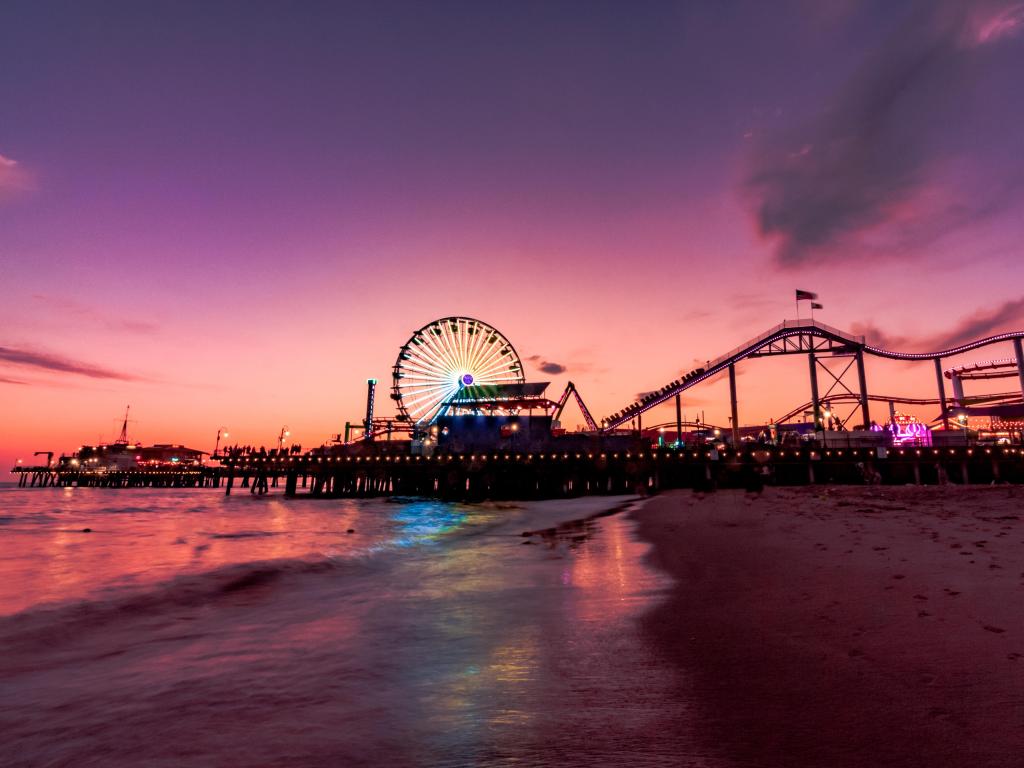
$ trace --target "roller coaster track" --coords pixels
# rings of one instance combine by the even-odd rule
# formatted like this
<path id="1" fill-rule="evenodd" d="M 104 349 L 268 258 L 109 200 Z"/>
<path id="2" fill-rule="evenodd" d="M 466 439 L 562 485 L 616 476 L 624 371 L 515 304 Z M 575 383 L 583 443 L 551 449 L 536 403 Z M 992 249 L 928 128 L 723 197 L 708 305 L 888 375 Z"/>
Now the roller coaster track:
<path id="1" fill-rule="evenodd" d="M 944 371 L 945 377 L 949 379 L 957 377 L 963 380 L 982 380 L 1019 377 L 1016 358 L 1001 359 L 967 364 L 953 367 Z"/>
<path id="2" fill-rule="evenodd" d="M 877 395 L 868 395 L 869 400 L 879 402 L 890 402 L 905 405 L 939 405 L 939 398 L 917 398 Z M 965 398 L 964 405 L 973 405 L 1013 400 L 1020 400 L 1021 392 L 1009 392 Z M 801 414 L 809 412 L 813 407 L 813 403 L 808 402 L 773 420 L 774 424 L 784 424 Z M 859 396 L 846 393 L 840 393 L 828 397 L 827 402 L 850 402 L 855 403 L 859 402 Z"/>
<path id="3" fill-rule="evenodd" d="M 921 353 L 903 353 L 868 345 L 863 336 L 854 335 L 816 321 L 798 320 L 784 322 L 687 374 L 602 420 L 602 429 L 614 429 L 683 392 L 729 369 L 731 365 L 746 358 L 777 355 L 818 353 L 831 354 L 852 354 L 860 352 L 887 359 L 909 361 L 939 360 L 990 345 L 1024 338 L 1024 331 L 1008 332 L 987 337 L 947 349 Z"/>

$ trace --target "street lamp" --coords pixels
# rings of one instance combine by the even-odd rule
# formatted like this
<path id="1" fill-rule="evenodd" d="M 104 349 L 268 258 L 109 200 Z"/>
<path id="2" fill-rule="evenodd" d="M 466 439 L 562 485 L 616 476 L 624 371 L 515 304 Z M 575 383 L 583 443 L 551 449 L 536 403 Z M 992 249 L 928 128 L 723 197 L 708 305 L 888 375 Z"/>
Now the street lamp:
<path id="1" fill-rule="evenodd" d="M 968 418 L 967 414 L 961 412 L 957 415 L 956 419 L 962 429 L 965 442 L 967 442 L 968 428 Z"/>
<path id="2" fill-rule="evenodd" d="M 226 427 L 218 427 L 216 438 L 215 450 L 212 457 L 216 458 L 218 456 L 219 446 L 220 441 L 222 437 L 229 437 L 229 433 L 226 431 Z"/>
<path id="3" fill-rule="evenodd" d="M 278 437 L 279 451 L 284 449 L 283 448 L 286 438 L 290 437 L 290 433 L 289 429 L 286 425 L 282 427 Z"/>

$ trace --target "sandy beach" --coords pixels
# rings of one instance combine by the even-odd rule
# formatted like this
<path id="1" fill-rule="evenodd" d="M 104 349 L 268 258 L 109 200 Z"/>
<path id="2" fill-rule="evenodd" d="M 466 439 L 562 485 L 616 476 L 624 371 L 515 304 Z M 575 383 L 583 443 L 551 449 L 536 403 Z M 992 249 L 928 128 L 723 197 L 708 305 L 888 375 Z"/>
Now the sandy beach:
<path id="1" fill-rule="evenodd" d="M 686 672 L 679 695 L 698 700 L 698 729 L 710 751 L 732 766 L 1020 766 L 1024 757 L 1024 488 L 1005 487 L 773 488 L 757 499 L 734 490 L 705 496 L 679 491 L 652 499 L 637 513 L 640 535 L 655 545 L 649 557 L 678 580 L 671 597 L 644 619 L 645 627 Z"/>

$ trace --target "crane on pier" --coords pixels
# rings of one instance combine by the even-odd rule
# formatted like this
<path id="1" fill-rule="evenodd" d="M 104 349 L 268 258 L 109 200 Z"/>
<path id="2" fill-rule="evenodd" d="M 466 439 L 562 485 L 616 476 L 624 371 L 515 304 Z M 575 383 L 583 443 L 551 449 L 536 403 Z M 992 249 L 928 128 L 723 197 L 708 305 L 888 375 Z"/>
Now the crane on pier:
<path id="1" fill-rule="evenodd" d="M 128 429 L 130 405 L 127 405 L 123 421 L 119 435 L 114 445 L 127 445 L 128 443 L 127 429 Z"/>

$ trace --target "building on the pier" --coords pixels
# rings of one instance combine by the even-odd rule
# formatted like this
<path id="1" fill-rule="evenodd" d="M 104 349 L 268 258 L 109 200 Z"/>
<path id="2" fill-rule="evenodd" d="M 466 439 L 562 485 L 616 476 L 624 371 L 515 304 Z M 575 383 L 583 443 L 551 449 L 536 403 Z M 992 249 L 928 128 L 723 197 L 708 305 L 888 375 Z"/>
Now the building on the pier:
<path id="1" fill-rule="evenodd" d="M 201 466 L 206 452 L 180 445 L 168 444 L 157 444 L 145 446 L 124 442 L 81 447 L 71 455 L 59 457 L 58 467 L 62 469 L 75 468 L 116 471 L 142 468 L 153 469 Z"/>

